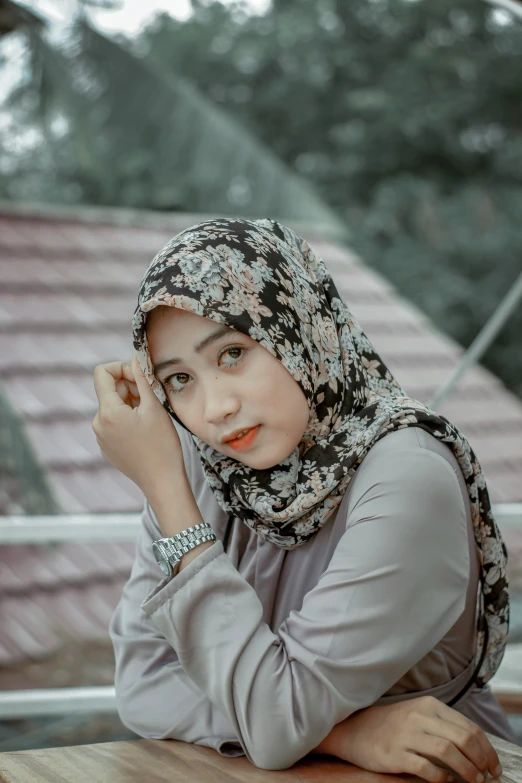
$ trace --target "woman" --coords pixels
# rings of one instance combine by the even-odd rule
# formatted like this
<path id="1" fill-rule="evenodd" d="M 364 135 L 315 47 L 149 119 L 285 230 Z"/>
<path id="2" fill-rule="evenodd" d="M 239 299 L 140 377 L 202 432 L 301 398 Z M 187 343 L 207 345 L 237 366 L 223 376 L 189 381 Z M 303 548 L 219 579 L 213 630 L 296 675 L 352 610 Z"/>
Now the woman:
<path id="1" fill-rule="evenodd" d="M 266 769 L 286 769 L 311 751 L 328 753 L 375 771 L 413 773 L 437 783 L 450 779 L 450 769 L 472 783 L 488 773 L 499 775 L 498 758 L 483 730 L 514 741 L 508 722 L 486 684 L 497 669 L 504 651 L 509 626 L 505 549 L 491 512 L 487 489 L 478 461 L 461 432 L 444 418 L 406 396 L 340 298 L 325 265 L 296 233 L 272 220 L 220 219 L 201 223 L 177 235 L 156 255 L 143 279 L 133 320 L 134 350 L 132 367 L 122 361 L 96 367 L 94 379 L 100 407 L 92 425 L 104 456 L 141 488 L 147 499 L 134 567 L 110 626 L 116 661 L 115 683 L 121 720 L 140 736 L 175 739 L 211 746 L 226 755 L 247 755 L 253 764 Z M 196 544 L 162 580 L 152 545 L 203 522 L 218 539 Z"/>

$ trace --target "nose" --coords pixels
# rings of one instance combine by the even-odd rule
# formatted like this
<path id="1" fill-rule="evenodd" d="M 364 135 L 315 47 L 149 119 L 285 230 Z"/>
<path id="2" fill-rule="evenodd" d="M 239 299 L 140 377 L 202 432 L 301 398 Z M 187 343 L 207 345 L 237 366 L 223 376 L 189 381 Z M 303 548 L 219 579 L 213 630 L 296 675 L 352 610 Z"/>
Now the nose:
<path id="1" fill-rule="evenodd" d="M 216 379 L 205 391 L 205 401 L 204 414 L 206 423 L 214 425 L 221 425 L 226 421 L 228 417 L 232 417 L 237 414 L 240 408 L 240 403 L 237 393 L 236 395 L 227 383 L 220 384 Z"/>

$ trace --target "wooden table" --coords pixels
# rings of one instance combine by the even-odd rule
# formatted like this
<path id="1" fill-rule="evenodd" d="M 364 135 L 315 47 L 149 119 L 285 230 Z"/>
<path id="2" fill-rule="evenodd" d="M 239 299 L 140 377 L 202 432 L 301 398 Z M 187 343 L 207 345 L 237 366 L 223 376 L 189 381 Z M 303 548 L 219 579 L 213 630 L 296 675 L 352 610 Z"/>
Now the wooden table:
<path id="1" fill-rule="evenodd" d="M 395 783 L 407 781 L 413 783 L 420 780 L 414 776 L 388 775 L 368 772 L 328 756 L 308 756 L 287 770 L 277 771 L 262 770 L 252 765 L 246 757 L 227 758 L 212 749 L 172 740 L 133 740 L 37 750 L 0 753 L 0 783 L 324 783 Z M 505 783 L 522 783 L 522 748 L 490 736 L 499 754 L 505 772 L 499 780 Z"/>

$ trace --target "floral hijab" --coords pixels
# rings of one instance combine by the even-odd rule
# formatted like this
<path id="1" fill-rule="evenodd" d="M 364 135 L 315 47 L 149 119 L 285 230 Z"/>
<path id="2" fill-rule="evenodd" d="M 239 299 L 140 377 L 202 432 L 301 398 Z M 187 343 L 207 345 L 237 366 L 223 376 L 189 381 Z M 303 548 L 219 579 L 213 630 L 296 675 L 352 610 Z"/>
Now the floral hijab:
<path id="1" fill-rule="evenodd" d="M 160 401 L 177 422 L 162 385 L 154 376 L 145 330 L 147 313 L 159 305 L 181 308 L 242 332 L 263 345 L 291 374 L 307 397 L 311 416 L 300 444 L 287 459 L 270 469 L 256 470 L 218 452 L 192 434 L 208 482 L 220 506 L 230 515 L 237 516 L 263 538 L 280 548 L 291 549 L 304 544 L 318 532 L 341 502 L 349 482 L 373 445 L 392 430 L 418 426 L 451 447 L 464 474 L 470 498 L 475 536 L 481 563 L 482 609 L 478 630 L 478 685 L 486 683 L 499 667 L 507 640 L 509 612 L 506 572 L 507 552 L 492 514 L 487 487 L 479 462 L 464 435 L 448 420 L 407 395 L 384 364 L 339 294 L 324 263 L 303 239 L 286 226 L 269 219 L 252 220 L 221 218 L 197 224 L 172 238 L 152 261 L 142 281 L 133 321 L 133 340 L 142 369 Z"/>

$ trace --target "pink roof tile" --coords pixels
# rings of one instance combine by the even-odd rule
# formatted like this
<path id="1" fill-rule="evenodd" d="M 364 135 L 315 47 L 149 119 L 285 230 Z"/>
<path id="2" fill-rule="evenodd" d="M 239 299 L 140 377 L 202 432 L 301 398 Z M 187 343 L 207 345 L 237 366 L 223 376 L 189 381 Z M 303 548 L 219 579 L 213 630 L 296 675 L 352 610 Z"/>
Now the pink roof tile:
<path id="1" fill-rule="evenodd" d="M 4 597 L 1 604 L 2 627 L 1 640 L 3 651 L 2 665 L 8 665 L 20 659 L 20 650 L 28 658 L 38 658 L 57 648 L 60 643 L 50 623 L 41 621 L 41 610 L 34 599 L 39 594 L 31 595 L 32 601 L 23 596 Z"/>
<path id="2" fill-rule="evenodd" d="M 140 507 L 140 495 L 119 485 L 110 466 L 102 460 L 90 425 L 97 407 L 91 373 L 96 364 L 130 356 L 130 322 L 141 277 L 154 255 L 172 235 L 204 218 L 191 215 L 157 215 L 152 223 L 145 214 L 134 219 L 131 225 L 121 225 L 122 211 L 106 210 L 98 223 L 88 211 L 74 211 L 67 217 L 48 214 L 17 214 L 14 207 L 10 214 L 0 214 L 0 366 L 7 394 L 25 419 L 28 433 L 66 508 L 110 508 L 116 502 L 126 509 Z M 391 284 L 345 248 L 318 236 L 307 238 L 328 265 L 340 291 L 385 362 L 409 394 L 426 402 L 449 376 L 463 350 L 454 341 L 436 330 L 420 310 L 400 297 Z M 441 410 L 478 441 L 474 445 L 483 455 L 484 469 L 493 469 L 500 459 L 517 467 L 522 454 L 515 435 L 522 420 L 522 404 L 487 370 L 477 366 L 470 370 Z M 502 495 L 522 500 L 522 494 L 506 473 Z M 501 489 L 503 478 L 495 472 L 491 490 Z"/>
<path id="3" fill-rule="evenodd" d="M 62 499 L 62 506 L 73 513 L 91 513 L 136 512 L 143 508 L 143 495 L 136 485 L 111 466 L 102 464 L 97 470 L 89 471 L 80 468 L 70 471 L 51 471 L 54 478 L 54 485 Z M 74 499 L 74 507 L 67 508 L 63 503 L 68 498 Z"/>
<path id="4" fill-rule="evenodd" d="M 27 434 L 42 464 L 46 467 L 54 491 L 65 512 L 138 512 L 143 507 L 143 496 L 136 486 L 102 458 L 91 428 L 97 405 L 92 376 L 95 364 L 131 357 L 131 320 L 140 281 L 154 255 L 172 235 L 210 216 L 129 213 L 119 210 L 29 208 L 11 205 L 0 210 L 0 370 L 8 399 L 25 423 Z M 37 658 L 60 644 L 61 632 L 88 639 L 104 633 L 132 563 L 132 544 L 66 544 L 53 549 L 36 547 L 0 547 L 0 588 L 9 598 L 0 602 L 0 664 L 29 655 Z M 330 268 L 338 289 L 385 362 L 409 395 L 426 402 L 448 378 L 462 353 L 461 347 L 436 329 L 416 306 L 402 299 L 390 283 L 363 263 L 352 251 L 301 228 L 301 232 Z M 465 376 L 440 411 L 464 430 L 482 463 L 493 501 L 522 501 L 522 403 L 485 369 L 476 365 Z"/>
<path id="5" fill-rule="evenodd" d="M 64 420 L 88 416 L 94 416 L 95 402 L 92 397 L 93 385 L 92 377 L 87 374 L 78 377 L 54 374 L 50 376 L 44 375 L 38 378 L 38 383 L 32 385 L 25 376 L 16 375 L 4 381 L 4 386 L 10 399 L 16 399 L 18 412 L 28 421 Z"/>
<path id="6" fill-rule="evenodd" d="M 2 596 L 19 593 L 34 587 L 52 589 L 62 580 L 70 584 L 80 584 L 94 577 L 103 576 L 109 580 L 127 573 L 133 560 L 134 544 L 130 542 L 94 542 L 89 544 L 69 542 L 59 545 L 26 544 L 0 547 L 2 558 L 2 568 L 0 574 L 0 592 Z M 22 565 L 26 572 L 22 573 Z"/>

